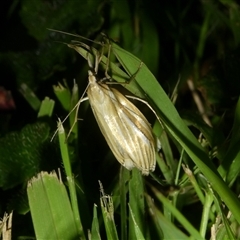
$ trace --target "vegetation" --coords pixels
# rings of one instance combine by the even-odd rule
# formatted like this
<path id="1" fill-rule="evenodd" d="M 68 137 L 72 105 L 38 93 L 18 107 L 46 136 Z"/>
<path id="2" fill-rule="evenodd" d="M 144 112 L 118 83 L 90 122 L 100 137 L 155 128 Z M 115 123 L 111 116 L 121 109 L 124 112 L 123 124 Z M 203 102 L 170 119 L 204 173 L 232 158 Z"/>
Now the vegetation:
<path id="1" fill-rule="evenodd" d="M 2 22 L 4 29 L 0 42 L 0 63 L 2 74 L 0 85 L 0 193 L 1 237 L 6 240 L 9 235 L 14 239 L 186 239 L 239 239 L 240 207 L 238 196 L 240 192 L 239 184 L 240 160 L 239 154 L 240 74 L 240 5 L 235 0 L 177 1 L 173 4 L 168 1 L 149 2 L 144 0 L 138 1 L 115 0 L 111 1 L 65 1 L 16 0 L 3 7 Z M 132 100 L 151 123 L 155 136 L 160 140 L 162 148 L 158 153 L 156 170 L 148 176 L 144 176 L 136 169 L 129 171 L 122 167 L 113 155 L 101 133 L 87 101 L 82 102 L 78 112 L 75 108 L 69 118 L 63 121 L 81 97 L 87 85 L 88 62 L 103 53 L 98 75 L 103 78 L 106 70 L 110 80 L 123 83 L 110 85 L 126 95 L 131 94 L 144 100 L 153 108 L 160 122 L 146 105 L 136 100 Z M 77 116 L 79 121 L 73 126 Z"/>

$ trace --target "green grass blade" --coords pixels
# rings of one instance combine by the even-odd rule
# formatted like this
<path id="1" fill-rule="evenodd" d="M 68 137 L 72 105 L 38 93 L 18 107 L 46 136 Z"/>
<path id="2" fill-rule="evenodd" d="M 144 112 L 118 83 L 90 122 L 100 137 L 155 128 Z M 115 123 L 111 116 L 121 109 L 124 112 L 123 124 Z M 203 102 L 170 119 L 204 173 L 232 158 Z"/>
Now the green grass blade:
<path id="1" fill-rule="evenodd" d="M 164 207 L 166 207 L 175 217 L 189 233 L 190 235 L 196 239 L 203 239 L 199 233 L 191 224 L 181 213 L 178 209 L 174 207 L 170 201 L 159 191 L 153 187 L 152 188 L 152 189 L 158 199 L 163 203 Z"/>
<path id="2" fill-rule="evenodd" d="M 93 213 L 93 218 L 91 230 L 91 237 L 88 238 L 91 240 L 101 240 L 100 232 L 99 227 L 99 223 L 97 213 L 97 205 L 94 204 Z"/>
<path id="3" fill-rule="evenodd" d="M 49 97 L 44 97 L 46 98 L 42 101 L 38 114 L 38 119 L 39 117 L 50 116 L 48 117 L 52 116 L 53 111 L 55 103 L 54 100 L 47 98 Z"/>
<path id="4" fill-rule="evenodd" d="M 53 89 L 56 96 L 60 102 L 63 108 L 68 112 L 70 112 L 76 105 L 79 100 L 78 89 L 78 85 L 74 82 L 72 93 L 65 82 L 65 84 L 64 86 L 59 83 L 57 86 L 53 86 Z M 73 126 L 73 124 L 75 124 L 73 128 L 72 130 L 72 134 L 73 132 L 74 134 L 77 139 L 78 127 L 78 122 L 76 122 L 76 117 L 77 119 L 76 113 L 77 115 L 77 109 L 75 109 L 69 114 L 69 118 L 70 126 Z"/>
<path id="5" fill-rule="evenodd" d="M 62 84 L 58 83 L 58 85 L 55 85 L 53 86 L 53 90 L 57 98 L 61 104 L 64 109 L 64 110 L 69 111 L 71 110 L 70 106 L 71 98 L 71 93 L 69 89 L 70 88 L 65 87 L 65 85 L 63 86 Z"/>
<path id="6" fill-rule="evenodd" d="M 175 225 L 164 216 L 154 204 L 152 198 L 149 196 L 147 196 L 147 201 L 153 221 L 158 233 L 158 238 L 155 239 L 177 239 L 186 240 L 190 238 L 188 237 L 175 226 L 177 225 Z"/>
<path id="7" fill-rule="evenodd" d="M 129 235 L 128 239 L 138 239 L 136 235 L 136 224 L 141 230 L 144 235 L 146 231 L 146 222 L 143 221 L 146 219 L 145 214 L 145 206 L 144 191 L 143 178 L 141 174 L 138 169 L 133 169 L 132 172 L 132 176 L 129 182 L 129 205 L 134 215 L 134 219 L 132 218 L 129 219 Z"/>
<path id="8" fill-rule="evenodd" d="M 140 229 L 144 229 L 143 228 L 139 228 L 139 227 L 136 221 L 135 216 L 132 210 L 130 205 L 129 204 L 129 208 L 132 221 L 133 221 L 135 233 L 136 239 L 146 240 L 145 239 L 143 235 L 143 234 Z M 128 239 L 132 239 L 134 238 L 130 238 Z"/>
<path id="9" fill-rule="evenodd" d="M 107 195 L 104 194 L 100 199 L 101 208 L 104 221 L 104 223 L 108 240 L 118 240 L 118 237 L 116 228 L 114 218 L 114 208 L 112 198 L 111 196 Z"/>
<path id="10" fill-rule="evenodd" d="M 230 221 L 228 219 L 225 215 L 225 212 L 222 206 L 221 201 L 221 200 L 218 195 L 213 192 L 215 191 L 212 191 L 215 204 L 217 212 L 219 213 L 219 217 L 220 216 L 226 232 L 226 237 L 225 239 L 233 240 L 237 238 L 235 237 L 230 225 Z M 210 190 L 212 190 L 211 188 Z"/>
<path id="11" fill-rule="evenodd" d="M 41 103 L 41 102 L 35 94 L 29 87 L 29 86 L 24 83 L 20 86 L 20 87 L 19 91 L 34 110 L 37 111 L 39 110 Z"/>
<path id="12" fill-rule="evenodd" d="M 209 190 L 207 193 L 206 191 L 205 203 L 204 201 L 203 210 L 201 222 L 200 227 L 199 233 L 200 231 L 201 236 L 205 237 L 206 235 L 207 230 L 207 226 L 209 222 L 209 218 L 210 218 L 209 216 L 211 212 L 211 208 L 213 201 L 213 197 Z"/>
<path id="13" fill-rule="evenodd" d="M 123 167 L 121 167 L 120 170 L 119 184 L 120 196 L 120 202 L 121 220 L 121 239 L 123 240 L 127 239 L 127 218 L 128 220 L 127 211 L 127 198 L 128 188 L 128 184 L 126 184 L 129 180 L 130 176 L 130 172 L 126 169 Z"/>
<path id="14" fill-rule="evenodd" d="M 57 177 L 56 173 L 49 174 L 45 172 L 41 172 L 38 176 L 29 181 L 27 190 L 31 214 L 33 221 L 34 228 L 37 239 L 64 239 L 68 240 L 75 239 L 79 238 L 79 234 L 77 228 L 69 199 L 67 193 L 66 189 L 62 182 Z"/>
<path id="15" fill-rule="evenodd" d="M 83 228 L 81 223 L 80 218 L 78 207 L 78 203 L 74 178 L 72 172 L 69 154 L 68 149 L 68 145 L 67 145 L 65 132 L 62 124 L 61 121 L 59 121 L 58 126 L 58 131 L 59 141 L 62 158 L 65 171 L 67 178 L 69 189 L 71 202 L 75 219 L 77 226 L 79 226 L 78 231 L 79 229 L 79 234 L 83 239 L 84 237 Z"/>
<path id="16" fill-rule="evenodd" d="M 76 121 L 77 116 L 78 112 L 78 111 L 76 108 L 71 115 L 70 113 L 69 119 L 70 123 L 70 126 L 74 125 L 73 129 L 72 130 L 73 134 L 74 133 L 77 139 L 78 135 L 78 121 Z M 79 100 L 78 87 L 78 86 L 75 81 L 73 87 L 72 91 L 71 102 L 70 110 L 71 109 L 73 109 L 76 105 Z"/>
<path id="17" fill-rule="evenodd" d="M 177 167 L 177 161 L 175 161 L 173 156 L 171 147 L 170 146 L 168 137 L 166 133 L 167 132 L 163 130 L 162 127 L 158 121 L 154 124 L 153 131 L 157 136 L 161 143 L 161 148 L 164 154 L 165 158 L 165 160 L 161 159 L 160 155 L 158 153 L 157 156 L 157 162 L 163 174 L 167 184 L 174 184 L 174 179 Z"/>
<path id="18" fill-rule="evenodd" d="M 240 170 L 240 153 L 239 149 L 240 137 L 239 131 L 240 133 L 240 100 L 239 98 L 235 111 L 234 122 L 232 132 L 232 136 L 230 142 L 229 147 L 225 156 L 220 166 L 219 167 L 219 171 L 223 177 L 226 177 L 226 182 L 230 185 L 232 185 L 239 174 Z"/>
<path id="19" fill-rule="evenodd" d="M 138 84 L 146 94 L 149 100 L 154 106 L 168 132 L 178 141 L 192 160 L 198 167 L 209 181 L 212 186 L 218 193 L 229 208 L 233 213 L 239 223 L 240 223 L 240 206 L 239 201 L 232 191 L 228 187 L 219 175 L 210 159 L 195 137 L 183 121 L 172 103 L 153 75 L 145 65 L 143 64 L 135 77 Z M 139 68 L 141 63 L 141 61 L 133 55 L 119 47 L 119 46 L 113 43 L 113 51 L 121 64 L 130 76 L 134 75 Z"/>

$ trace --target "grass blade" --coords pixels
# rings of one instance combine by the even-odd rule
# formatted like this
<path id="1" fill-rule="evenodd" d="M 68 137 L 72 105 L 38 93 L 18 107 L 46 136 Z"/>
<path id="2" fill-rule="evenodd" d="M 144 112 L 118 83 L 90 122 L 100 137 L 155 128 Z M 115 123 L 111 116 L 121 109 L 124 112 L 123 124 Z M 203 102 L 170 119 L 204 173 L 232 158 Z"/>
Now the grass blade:
<path id="1" fill-rule="evenodd" d="M 56 173 L 49 174 L 45 172 L 40 172 L 38 176 L 29 181 L 27 190 L 31 214 L 33 221 L 34 228 L 37 239 L 75 239 L 79 238 L 79 233 L 75 221 L 71 206 L 67 193 L 66 189 L 62 182 L 57 177 Z"/>
<path id="2" fill-rule="evenodd" d="M 168 132 L 178 141 L 192 160 L 198 167 L 209 181 L 211 185 L 218 193 L 222 199 L 233 213 L 239 223 L 240 223 L 240 208 L 239 201 L 232 191 L 228 187 L 215 169 L 215 167 L 204 150 L 199 143 L 196 138 L 188 128 L 179 115 L 177 111 L 172 103 L 153 75 L 143 63 L 135 78 L 139 86 L 146 94 L 149 100 L 154 106 Z M 121 48 L 117 45 L 113 43 L 113 51 L 124 68 L 130 76 L 134 75 L 139 68 L 141 61 L 130 53 Z"/>
<path id="3" fill-rule="evenodd" d="M 113 201 L 111 196 L 105 194 L 102 185 L 100 181 L 100 189 L 102 196 L 100 199 L 101 208 L 104 222 L 106 232 L 108 240 L 118 240 L 118 237 L 114 219 L 114 210 Z"/>

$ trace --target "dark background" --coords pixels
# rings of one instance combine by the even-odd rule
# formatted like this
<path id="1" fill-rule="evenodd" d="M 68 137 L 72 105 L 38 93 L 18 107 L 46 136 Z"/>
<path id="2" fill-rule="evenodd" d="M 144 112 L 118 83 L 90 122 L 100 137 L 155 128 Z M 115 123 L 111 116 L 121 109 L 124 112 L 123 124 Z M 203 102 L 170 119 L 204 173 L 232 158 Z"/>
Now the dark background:
<path id="1" fill-rule="evenodd" d="M 220 126 L 219 120 L 224 114 L 224 119 L 221 123 L 221 128 L 227 137 L 230 132 L 233 120 L 233 113 L 240 90 L 240 14 L 239 5 L 234 1 L 198 1 L 194 0 L 182 1 L 134 1 L 120 0 L 110 1 L 94 0 L 90 1 L 76 0 L 21 0 L 9 1 L 5 0 L 0 2 L 0 27 L 1 31 L 0 44 L 0 179 L 1 194 L 0 215 L 13 208 L 20 213 L 25 213 L 24 209 L 28 209 L 24 188 L 28 179 L 41 170 L 49 170 L 57 169 L 61 164 L 58 147 L 55 141 L 51 145 L 49 140 L 56 128 L 57 117 L 63 118 L 67 115 L 53 93 L 53 86 L 65 79 L 71 89 L 75 78 L 79 86 L 80 96 L 87 83 L 87 62 L 76 53 L 60 42 L 69 43 L 73 37 L 47 30 L 48 28 L 77 34 L 92 39 L 97 38 L 101 32 L 105 33 L 125 49 L 139 57 L 151 70 L 167 93 L 171 95 L 179 79 L 178 98 L 175 105 L 180 113 L 184 116 L 189 113 L 197 115 L 197 109 L 186 82 L 190 79 L 194 82 L 196 90 L 202 99 L 206 111 L 214 126 Z M 98 193 L 97 179 L 105 175 L 103 182 L 109 182 L 117 172 L 119 167 L 118 163 L 105 165 L 101 161 L 103 155 L 108 157 L 108 148 L 99 131 L 90 109 L 85 114 L 81 135 L 85 138 L 79 144 L 83 155 L 89 157 L 93 179 L 88 184 L 90 193 L 92 188 Z M 26 84 L 36 95 L 41 101 L 47 96 L 56 101 L 53 116 L 47 119 L 37 119 L 37 113 L 19 91 L 22 84 Z M 31 137 L 31 143 L 25 149 L 22 138 L 26 136 Z M 20 225 L 22 215 L 17 215 L 21 219 L 16 224 L 20 233 L 25 234 Z M 20 157 L 23 150 L 28 152 L 27 157 Z M 30 221 L 29 215 L 25 215 L 24 221 Z M 74 161 L 76 171 L 79 166 Z M 86 149 L 91 146 L 90 152 Z M 32 230 L 26 231 L 29 235 Z M 94 202 L 95 196 L 90 201 Z"/>

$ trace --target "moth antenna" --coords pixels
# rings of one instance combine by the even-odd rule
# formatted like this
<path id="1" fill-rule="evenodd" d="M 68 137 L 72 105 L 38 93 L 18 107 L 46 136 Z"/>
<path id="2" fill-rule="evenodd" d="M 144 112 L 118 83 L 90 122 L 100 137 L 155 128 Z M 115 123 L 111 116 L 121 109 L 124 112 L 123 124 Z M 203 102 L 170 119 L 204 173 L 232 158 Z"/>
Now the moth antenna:
<path id="1" fill-rule="evenodd" d="M 86 49 L 86 50 L 91 51 L 91 47 L 86 44 L 82 42 L 72 40 L 71 42 L 75 44 L 67 44 L 68 47 L 76 46 L 80 46 Z"/>
<path id="2" fill-rule="evenodd" d="M 78 120 L 78 114 L 80 105 L 83 101 L 88 100 L 88 97 L 83 98 L 83 97 L 85 94 L 89 86 L 89 82 L 83 93 L 80 99 L 74 107 L 65 118 L 63 122 L 69 117 L 72 112 L 76 109 L 76 112 L 74 117 L 74 121 L 67 135 L 66 139 L 68 139 L 74 127 Z"/>
<path id="3" fill-rule="evenodd" d="M 46 29 L 54 32 L 56 32 L 61 33 L 67 35 L 77 37 L 88 41 L 94 43 L 98 44 L 102 46 L 104 44 L 101 42 L 95 41 L 90 39 L 77 34 L 73 34 L 66 32 L 58 30 L 48 28 Z"/>

